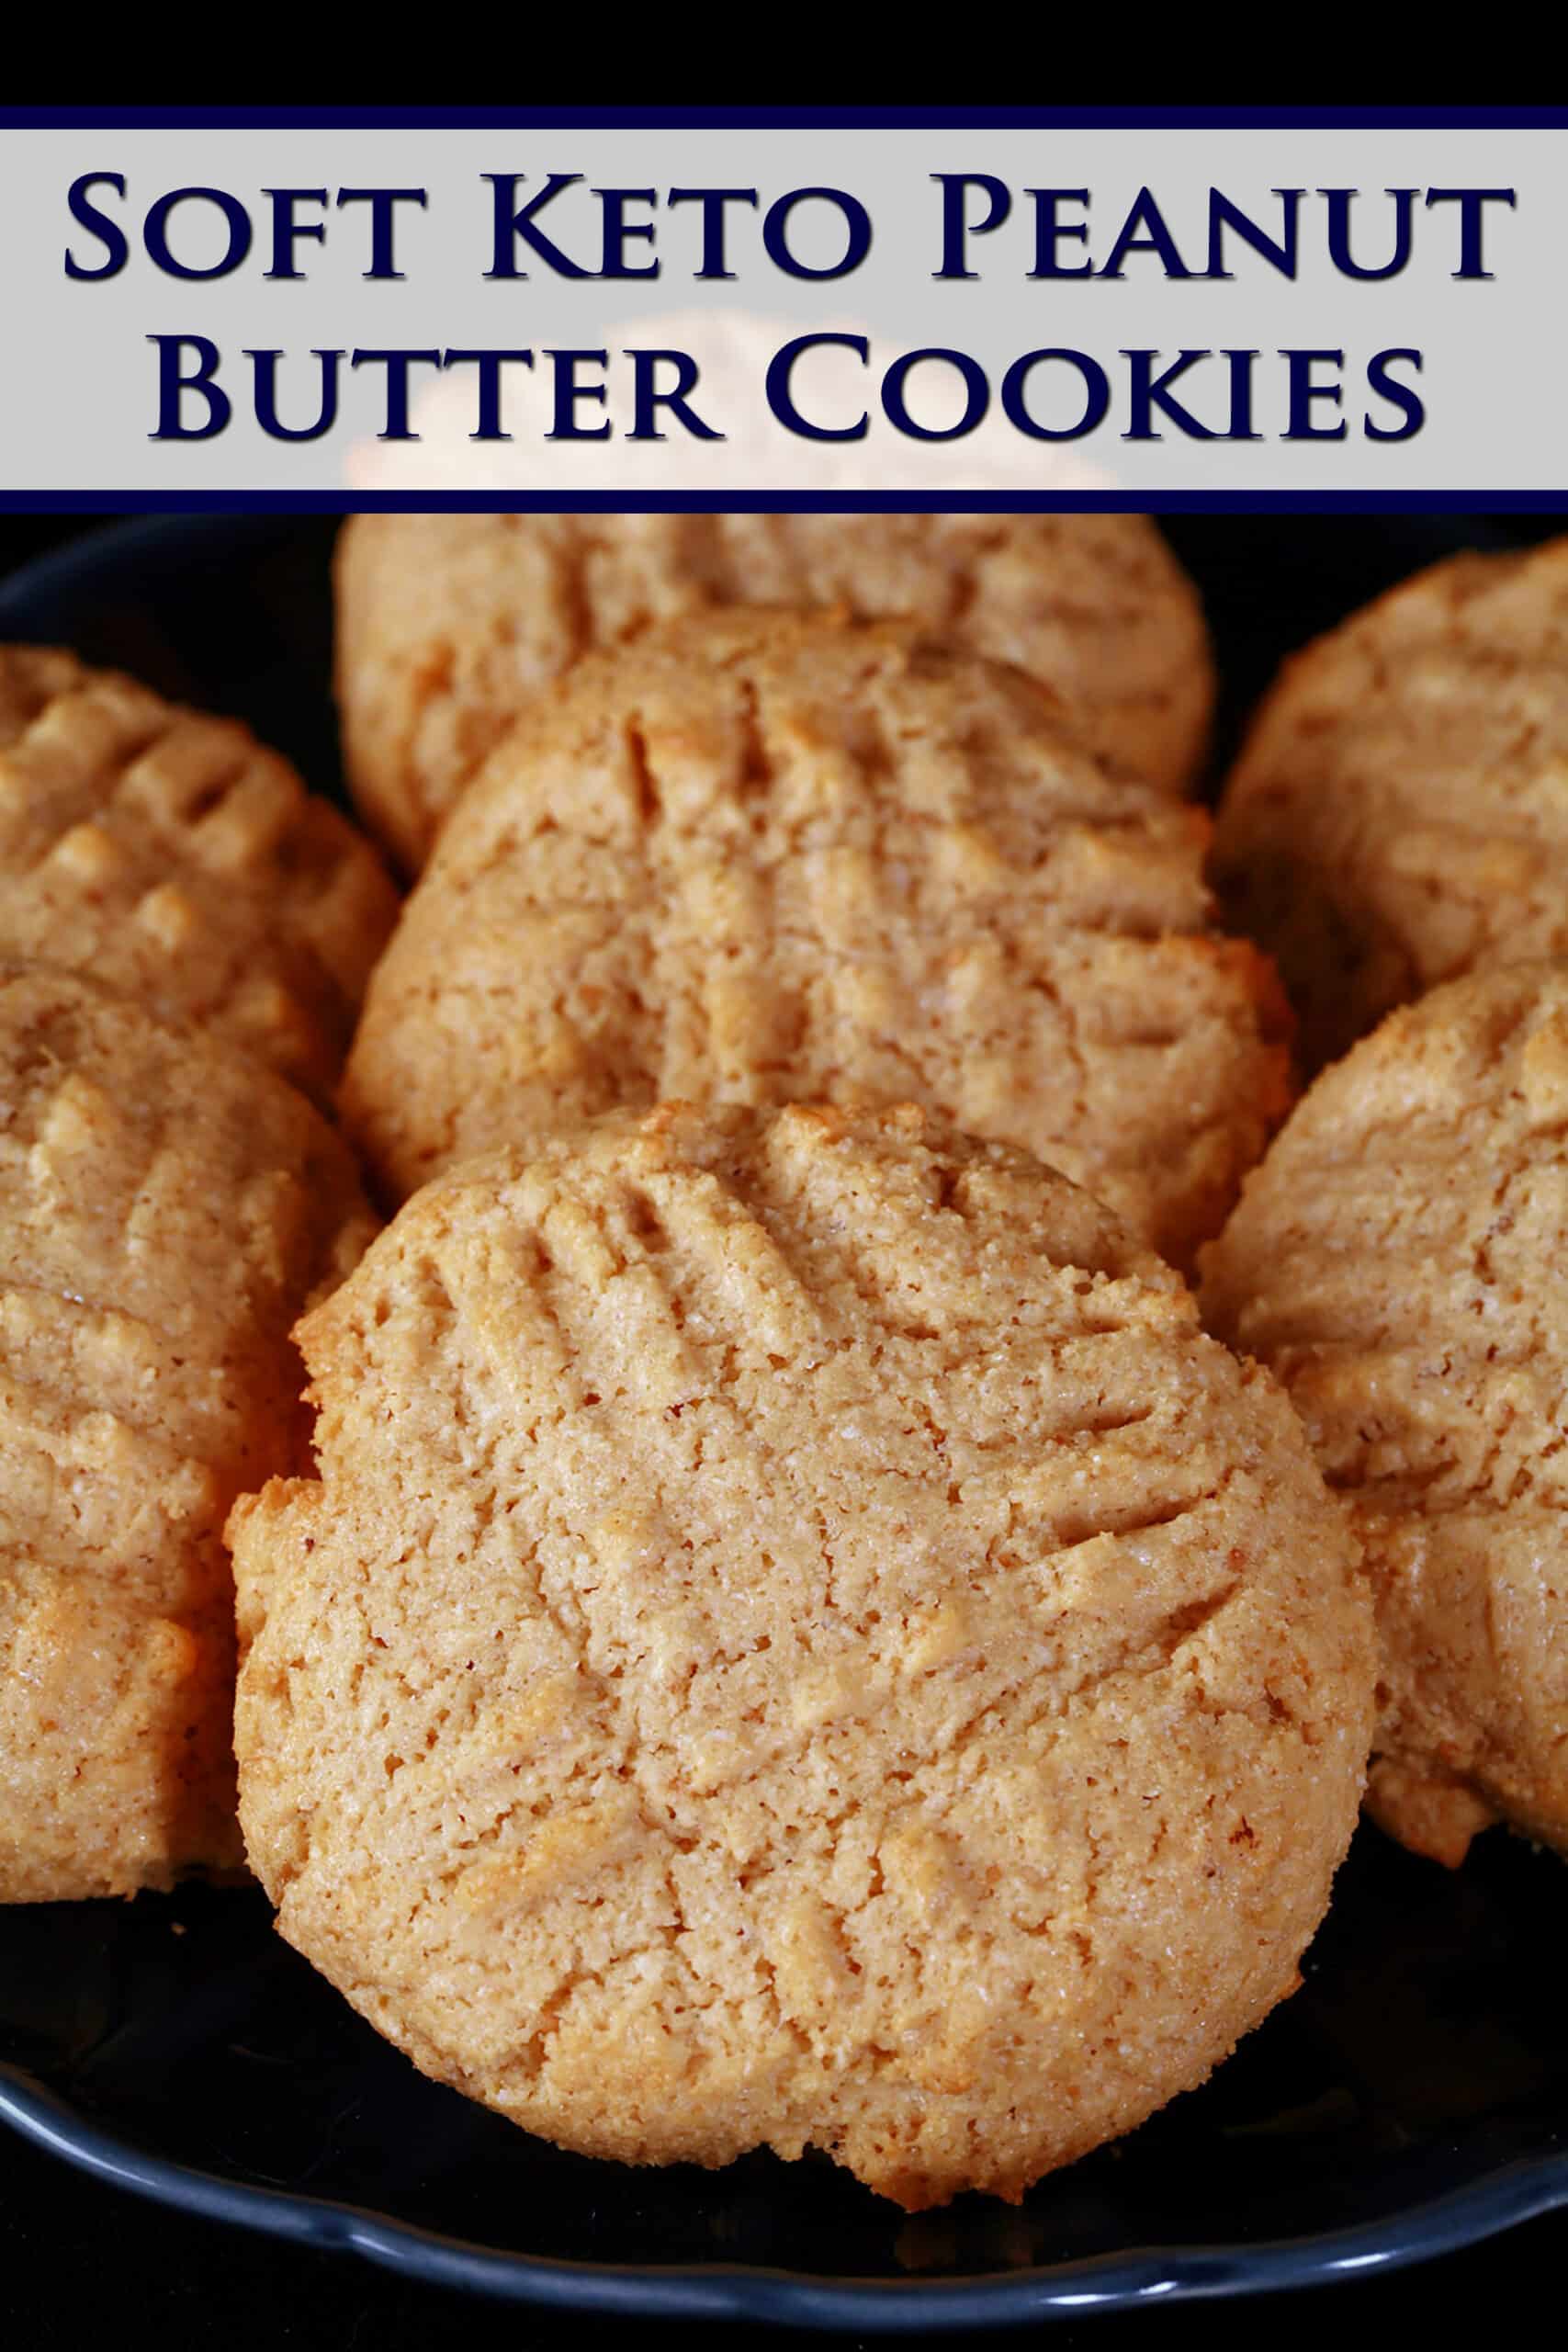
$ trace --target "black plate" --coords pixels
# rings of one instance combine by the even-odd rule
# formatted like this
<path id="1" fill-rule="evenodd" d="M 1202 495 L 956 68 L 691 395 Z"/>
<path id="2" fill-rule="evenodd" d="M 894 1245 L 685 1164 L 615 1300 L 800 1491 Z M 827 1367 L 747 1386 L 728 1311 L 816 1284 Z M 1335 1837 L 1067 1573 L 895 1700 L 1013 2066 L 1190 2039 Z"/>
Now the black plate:
<path id="1" fill-rule="evenodd" d="M 1245 2291 L 1392 2267 L 1450 2249 L 1568 2200 L 1568 2011 L 1562 1996 L 1568 1877 L 1561 1863 L 1496 1833 L 1451 1877 L 1361 1830 L 1296 1996 L 1213 2080 L 1118 2145 L 1042 2184 L 1016 2211 L 974 2198 L 908 2221 L 821 2160 L 788 2166 L 761 2155 L 722 2173 L 630 2172 L 561 2154 L 420 2077 L 274 1937 L 259 1894 L 197 1888 L 130 1904 L 0 1909 L 0 2116 L 72 2162 L 170 2203 L 310 2243 L 347 2245 L 405 2273 L 542 2303 L 650 2315 L 718 2315 L 869 2329 L 990 2324 L 1098 2306 Z M 333 787 L 325 559 L 331 526 L 211 516 L 116 526 L 0 583 L 0 635 L 57 638 L 195 698 L 239 711 Z M 1187 517 L 1171 533 L 1207 593 L 1230 688 L 1223 736 L 1285 650 L 1403 572 L 1458 544 L 1504 544 L 1529 526 L 1394 515 L 1376 520 Z"/>

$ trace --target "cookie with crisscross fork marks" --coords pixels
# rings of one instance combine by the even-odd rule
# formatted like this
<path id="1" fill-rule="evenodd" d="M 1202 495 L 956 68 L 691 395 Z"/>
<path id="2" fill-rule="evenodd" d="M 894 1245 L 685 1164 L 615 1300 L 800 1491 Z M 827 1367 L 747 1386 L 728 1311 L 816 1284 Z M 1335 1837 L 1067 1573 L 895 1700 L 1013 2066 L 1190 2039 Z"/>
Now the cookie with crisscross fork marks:
<path id="1" fill-rule="evenodd" d="M 570 2148 L 635 2162 L 722 2163 L 753 2147 L 822 2148 L 910 2209 L 974 2186 L 1010 2196 L 1199 2081 L 1292 1986 L 1355 1819 L 1371 1719 L 1371 1623 L 1346 1528 L 1277 1389 L 1201 1333 L 1188 1292 L 1086 1195 L 1017 1151 L 966 1141 L 916 1108 L 855 1115 L 808 1106 L 702 1114 L 677 1105 L 465 1165 L 422 1192 L 300 1336 L 314 1381 L 320 1477 L 272 1484 L 231 1519 L 244 1645 L 236 1731 L 247 1846 L 288 1938 L 423 2068 Z"/>
<path id="2" fill-rule="evenodd" d="M 344 1111 L 391 1197 L 401 1198 L 449 1160 L 581 1115 L 664 1100 L 922 1100 L 972 1132 L 1024 1145 L 1087 1186 L 1178 1262 L 1217 1227 L 1291 1097 L 1284 1009 L 1263 958 L 1213 931 L 1201 871 L 1206 818 L 1168 796 L 1110 777 L 1064 730 L 1059 706 L 1018 671 L 931 647 L 908 628 L 751 612 L 703 616 L 580 667 L 494 756 L 455 815 L 374 978 L 344 1081 Z"/>
<path id="3" fill-rule="evenodd" d="M 1289 662 L 1264 703 L 1227 785 L 1216 824 L 1215 869 L 1230 921 L 1276 957 L 1301 1024 L 1304 1062 L 1310 1073 L 1343 1053 L 1392 1009 L 1469 971 L 1568 954 L 1568 537 L 1522 554 L 1459 556 L 1404 582 Z"/>
<path id="4" fill-rule="evenodd" d="M 288 1331 L 300 1309 L 350 1267 L 372 1230 L 347 1147 L 292 1087 L 212 1039 L 164 1026 L 141 1009 L 67 974 L 0 967 L 0 1901 L 69 1899 L 165 1884 L 183 1869 L 238 1863 L 231 1748 L 232 1589 L 221 1526 L 235 1492 L 300 1458 L 300 1371 Z"/>
<path id="5" fill-rule="evenodd" d="M 1361 1538 L 1379 1611 L 1382 1701 L 1371 1794 L 1377 1818 L 1415 1849 L 1457 1864 L 1476 1830 L 1499 1815 L 1568 1854 L 1568 973 L 1559 965 L 1516 965 L 1453 982 L 1392 1016 L 1314 1085 L 1253 1178 L 1224 1233 L 1206 1254 L 1204 1300 L 1216 1330 L 1271 1365 L 1296 1404 L 1329 1482 L 1344 1496 Z"/>
<path id="6" fill-rule="evenodd" d="M 86 972 L 139 1000 L 160 1017 L 207 1025 L 323 1100 L 336 1080 L 368 973 L 394 922 L 397 895 L 374 852 L 328 802 L 307 793 L 293 767 L 235 722 L 174 707 L 125 675 L 87 669 L 68 651 L 0 646 L 0 956 Z"/>
<path id="7" fill-rule="evenodd" d="M 385 514 L 353 517 L 344 530 L 337 557 L 338 687 L 350 779 L 365 818 L 410 870 L 417 869 L 462 790 L 526 704 L 583 656 L 695 611 L 742 605 L 840 608 L 860 617 L 908 616 L 943 639 L 1020 667 L 1059 693 L 1088 744 L 1115 765 L 1171 791 L 1190 785 L 1203 755 L 1213 694 L 1213 664 L 1198 594 L 1149 518 L 1127 514 Z"/>

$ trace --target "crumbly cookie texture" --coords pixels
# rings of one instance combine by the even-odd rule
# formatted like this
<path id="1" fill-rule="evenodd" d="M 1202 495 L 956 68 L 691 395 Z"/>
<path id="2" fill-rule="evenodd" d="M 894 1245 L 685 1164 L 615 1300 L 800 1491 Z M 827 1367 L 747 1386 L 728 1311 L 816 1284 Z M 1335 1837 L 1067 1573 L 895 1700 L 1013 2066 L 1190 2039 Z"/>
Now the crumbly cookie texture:
<path id="1" fill-rule="evenodd" d="M 1198 594 L 1151 521 L 1136 515 L 479 514 L 446 516 L 389 514 L 353 517 L 344 529 L 337 557 L 338 687 L 350 781 L 366 819 L 410 871 L 421 865 L 449 808 L 529 699 L 583 655 L 707 606 L 838 606 L 865 619 L 904 616 L 984 655 L 1017 664 L 1063 695 L 1090 746 L 1113 763 L 1174 791 L 1190 785 L 1203 758 L 1213 697 L 1213 663 Z"/>
<path id="2" fill-rule="evenodd" d="M 1372 1809 L 1409 1846 L 1457 1863 L 1475 1830 L 1498 1813 L 1540 1840 L 1568 1851 L 1568 1461 L 1562 1428 L 1568 1376 L 1568 1305 L 1557 1278 L 1568 1244 L 1568 973 L 1551 967 L 1510 967 L 1451 984 L 1393 1016 L 1310 1090 L 1247 1188 L 1224 1236 L 1205 1255 L 1204 1301 L 1213 1329 L 1270 1366 L 1291 1392 L 1328 1480 L 1348 1501 L 1375 1587 L 1383 1661 Z"/>
<path id="3" fill-rule="evenodd" d="M 1019 672 L 933 647 L 905 624 L 867 625 L 749 610 L 700 617 L 581 665 L 508 739 L 455 814 L 374 978 L 345 1078 L 342 1109 L 391 1199 L 402 1198 L 451 1159 L 619 1104 L 644 1107 L 662 1099 L 918 1098 L 975 1132 L 1022 1144 L 1085 1184 L 1178 1261 L 1215 1229 L 1292 1096 L 1286 1013 L 1270 970 L 1251 946 L 1214 933 L 1201 869 L 1208 820 L 1175 798 L 1108 776 L 1062 728 L 1058 705 Z"/>
<path id="4" fill-rule="evenodd" d="M 86 972 L 138 999 L 162 1018 L 207 1025 L 323 1100 L 336 1081 L 367 978 L 396 920 L 396 892 L 373 850 L 330 804 L 307 793 L 292 767 L 238 724 L 171 706 L 129 677 L 86 668 L 68 651 L 0 646 L 0 956 Z"/>
<path id="5" fill-rule="evenodd" d="M 211 1039 L 175 1031 L 88 981 L 37 968 L 0 967 L 0 1902 L 69 1899 L 165 1885 L 182 1870 L 239 1863 L 231 1743 L 233 1603 L 222 1521 L 237 1491 L 302 1458 L 301 1374 L 288 1329 L 303 1306 L 347 1272 L 373 1230 L 346 1147 L 294 1089 Z"/>
<path id="6" fill-rule="evenodd" d="M 966 1141 L 912 1106 L 872 1115 L 795 1104 L 777 1111 L 661 1109 L 468 1164 L 422 1192 L 300 1336 L 313 1377 L 320 1478 L 274 1482 L 231 1517 L 244 1657 L 237 1715 L 244 1833 L 287 1936 L 424 2070 L 570 2149 L 640 2164 L 821 2148 L 910 2210 L 975 2187 L 1010 2197 L 1199 2081 L 1290 1990 L 1354 1824 L 1372 1716 L 1371 1621 L 1346 1528 L 1280 1394 L 1201 1332 L 1188 1292 L 1087 1196 L 1018 1151 Z"/>
<path id="7" fill-rule="evenodd" d="M 1568 954 L 1568 537 L 1523 556 L 1463 556 L 1416 575 L 1290 662 L 1261 710 L 1224 793 L 1215 839 L 1215 872 L 1228 919 L 1274 955 L 1302 1024 L 1303 1058 L 1310 1071 L 1337 1057 L 1393 1007 L 1472 969 Z"/>

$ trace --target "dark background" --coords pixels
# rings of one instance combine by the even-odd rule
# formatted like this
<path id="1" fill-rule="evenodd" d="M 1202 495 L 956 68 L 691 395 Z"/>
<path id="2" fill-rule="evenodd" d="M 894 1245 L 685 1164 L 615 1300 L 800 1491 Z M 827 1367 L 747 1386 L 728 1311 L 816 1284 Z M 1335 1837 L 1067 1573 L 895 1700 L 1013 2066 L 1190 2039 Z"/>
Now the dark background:
<path id="1" fill-rule="evenodd" d="M 400 2352 L 403 2346 L 556 2346 L 586 2331 L 613 2340 L 632 2330 L 456 2298 L 379 2273 L 352 2256 L 307 2253 L 166 2211 L 96 2184 L 10 2136 L 0 2132 L 0 2343 L 28 2347 L 114 2346 L 130 2330 L 177 2346 L 334 2347 L 333 2352 Z M 1219 2352 L 1284 2332 L 1348 2328 L 1352 2342 L 1376 2335 L 1452 2334 L 1529 2312 L 1560 2313 L 1568 2212 L 1526 2226 L 1483 2246 L 1411 2271 L 1269 2301 L 1192 2305 L 1163 2313 L 1043 2324 L 1053 2346 L 1114 2349 L 1134 2338 L 1168 2346 L 1201 2342 Z M 1327 517 L 1291 519 L 1303 548 L 1302 607 L 1323 600 L 1325 621 L 1335 616 L 1334 523 Z M 0 573 L 99 521 L 101 517 L 0 516 Z M 1534 516 L 1479 518 L 1472 536 L 1481 545 L 1529 541 L 1561 526 Z M 1248 594 L 1247 538 L 1283 528 L 1280 517 L 1231 518 L 1236 546 L 1235 594 Z M 735 2330 L 637 2326 L 637 2343 L 655 2352 L 680 2337 L 725 2346 Z M 1390 517 L 1391 578 L 1420 558 L 1417 518 Z M 1171 526 L 1178 545 L 1203 518 Z"/>

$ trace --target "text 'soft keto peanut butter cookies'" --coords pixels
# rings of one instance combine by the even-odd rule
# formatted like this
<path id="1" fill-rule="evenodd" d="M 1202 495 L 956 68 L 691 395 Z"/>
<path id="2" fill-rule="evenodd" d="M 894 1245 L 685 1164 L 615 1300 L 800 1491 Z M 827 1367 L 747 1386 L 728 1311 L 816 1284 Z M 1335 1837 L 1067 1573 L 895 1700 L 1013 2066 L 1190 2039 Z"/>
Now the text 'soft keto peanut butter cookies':
<path id="1" fill-rule="evenodd" d="M 1110 762 L 1174 791 L 1190 783 L 1203 757 L 1213 696 L 1213 663 L 1198 594 L 1151 521 L 1139 515 L 479 514 L 445 516 L 388 514 L 355 517 L 344 526 L 337 560 L 338 685 L 347 768 L 361 812 L 408 870 L 417 869 L 458 795 L 530 698 L 582 656 L 704 608 L 741 605 L 836 606 L 863 618 L 906 616 L 960 645 L 1021 667 L 1060 694 L 1090 747 Z"/>
<path id="2" fill-rule="evenodd" d="M 456 812 L 374 978 L 344 1081 L 343 1109 L 390 1198 L 403 1197 L 453 1159 L 607 1108 L 668 1100 L 919 1099 L 973 1132 L 1024 1145 L 1097 1193 L 1141 1235 L 1178 1261 L 1216 1228 L 1291 1097 L 1285 1007 L 1258 951 L 1215 933 L 1201 871 L 1208 820 L 1184 802 L 1108 775 L 1062 730 L 1056 703 L 1021 673 L 935 647 L 902 624 L 863 625 L 751 611 L 704 616 L 584 663 L 507 739 Z"/>
<path id="3" fill-rule="evenodd" d="M 164 1026 L 141 1008 L 70 974 L 0 968 L 0 1902 L 72 1899 L 165 1885 L 183 1870 L 239 1863 L 231 1736 L 234 1602 L 222 1523 L 236 1493 L 303 1457 L 302 1373 L 288 1333 L 299 1312 L 348 1270 L 372 1230 L 346 1147 L 294 1088 L 209 1037 Z"/>
<path id="4" fill-rule="evenodd" d="M 1310 1071 L 1338 1056 L 1393 1008 L 1468 970 L 1568 953 L 1568 538 L 1523 556 L 1463 556 L 1421 572 L 1291 661 L 1264 704 L 1225 790 L 1215 833 L 1215 873 L 1228 919 L 1273 955 L 1301 1023 L 1303 1058 Z"/>
<path id="5" fill-rule="evenodd" d="M 329 803 L 308 793 L 292 767 L 237 723 L 172 706 L 128 676 L 87 669 L 70 652 L 0 646 L 0 956 L 92 973 L 165 1018 L 207 1026 L 323 1100 L 335 1083 L 368 972 L 396 918 L 396 892 L 373 850 Z"/>
<path id="6" fill-rule="evenodd" d="M 623 1113 L 543 1148 L 475 1160 L 423 1190 L 300 1337 L 313 1375 L 320 1478 L 274 1482 L 232 1515 L 243 1661 L 237 1719 L 245 1838 L 288 1938 L 424 2070 L 570 2149 L 635 2163 L 723 2163 L 754 2147 L 821 2148 L 909 2209 L 976 2187 L 1010 2197 L 1201 2080 L 1292 1987 L 1355 1821 L 1372 1718 L 1372 1627 L 1346 1526 L 1278 1389 L 1201 1333 L 1190 1294 L 1086 1195 L 1020 1152 L 967 1141 L 913 1107 L 855 1115 L 795 1104 L 777 1111 Z"/>
<path id="7" fill-rule="evenodd" d="M 1205 1303 L 1214 1329 L 1271 1366 L 1292 1396 L 1330 1484 L 1348 1498 L 1374 1585 L 1382 1647 L 1381 1715 L 1371 1800 L 1378 1819 L 1413 1848 L 1457 1863 L 1474 1831 L 1496 1815 L 1568 1852 L 1568 972 L 1549 967 L 1511 967 L 1451 984 L 1393 1015 L 1312 1088 L 1248 1186 L 1223 1238 L 1205 1253 Z"/>

